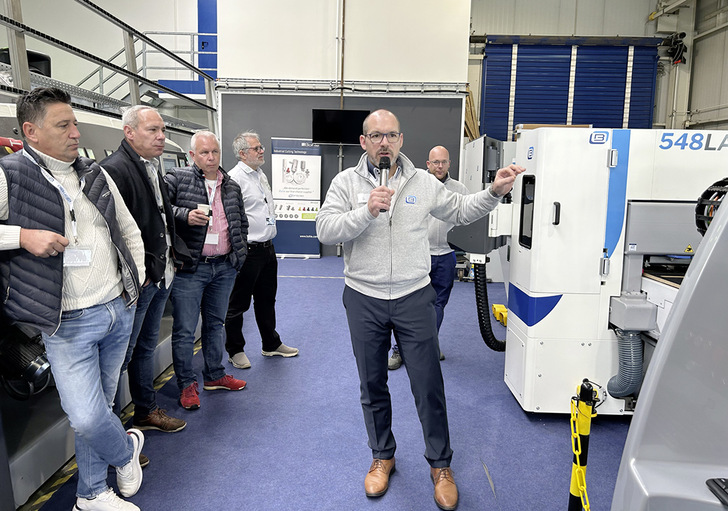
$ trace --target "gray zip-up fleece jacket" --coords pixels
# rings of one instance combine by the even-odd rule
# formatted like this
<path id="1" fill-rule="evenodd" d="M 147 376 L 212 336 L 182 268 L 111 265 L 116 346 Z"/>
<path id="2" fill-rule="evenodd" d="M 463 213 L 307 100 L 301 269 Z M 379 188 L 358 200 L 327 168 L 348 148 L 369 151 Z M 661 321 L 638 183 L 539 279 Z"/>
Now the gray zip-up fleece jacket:
<path id="1" fill-rule="evenodd" d="M 449 245 L 447 239 L 448 232 L 453 228 L 455 224 L 441 221 L 431 216 L 428 220 L 428 236 L 430 248 L 430 254 L 437 256 L 448 254 L 454 251 Z M 441 181 L 448 190 L 456 193 L 465 194 L 469 193 L 468 187 L 456 180 L 452 179 L 448 172 L 445 181 Z"/>
<path id="2" fill-rule="evenodd" d="M 376 187 L 368 177 L 367 156 L 365 152 L 357 165 L 338 174 L 332 181 L 316 220 L 317 235 L 323 244 L 343 243 L 345 268 L 345 283 L 354 290 L 371 297 L 388 300 L 403 297 L 429 284 L 430 258 L 428 238 L 428 218 L 430 214 L 440 220 L 458 225 L 468 224 L 482 217 L 497 206 L 501 199 L 487 189 L 476 194 L 464 195 L 451 192 L 431 174 L 415 167 L 407 157 L 400 153 L 398 161 L 402 174 L 389 211 L 381 213 L 375 218 L 368 210 L 367 203 L 371 190 Z"/>

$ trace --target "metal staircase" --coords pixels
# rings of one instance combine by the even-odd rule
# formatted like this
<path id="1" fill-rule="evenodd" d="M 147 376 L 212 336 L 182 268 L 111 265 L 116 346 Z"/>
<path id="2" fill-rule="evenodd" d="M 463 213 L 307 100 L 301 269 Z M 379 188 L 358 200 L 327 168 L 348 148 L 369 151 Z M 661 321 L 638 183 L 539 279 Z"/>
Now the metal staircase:
<path id="1" fill-rule="evenodd" d="M 215 79 L 176 53 L 188 53 L 191 62 L 199 52 L 191 51 L 173 52 L 88 0 L 75 0 L 81 5 L 120 28 L 124 35 L 125 47 L 110 58 L 104 59 L 82 49 L 50 36 L 23 23 L 19 0 L 5 0 L 6 13 L 0 15 L 0 24 L 8 29 L 8 36 L 10 59 L 13 65 L 0 64 L 0 89 L 10 97 L 40 86 L 54 86 L 63 89 L 72 96 L 74 104 L 119 117 L 123 108 L 139 104 L 148 104 L 159 109 L 169 127 L 191 132 L 200 129 L 208 129 L 216 133 L 217 118 L 213 92 Z M 66 83 L 32 72 L 28 64 L 25 41 L 27 36 L 60 49 L 72 55 L 97 65 L 96 69 L 75 84 Z M 180 93 L 152 78 L 151 73 L 165 71 L 183 71 L 205 83 L 205 97 L 202 101 L 194 97 Z M 152 53 L 172 62 L 171 66 L 149 66 L 146 61 Z M 199 123 L 200 111 L 206 112 L 206 123 Z M 182 34 L 193 38 L 197 34 Z"/>

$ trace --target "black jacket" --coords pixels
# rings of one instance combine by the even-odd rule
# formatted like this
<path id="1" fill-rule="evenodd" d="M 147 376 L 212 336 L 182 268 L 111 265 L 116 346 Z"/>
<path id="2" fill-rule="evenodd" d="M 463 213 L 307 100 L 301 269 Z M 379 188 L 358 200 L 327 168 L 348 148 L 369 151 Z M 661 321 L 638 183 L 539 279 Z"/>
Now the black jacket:
<path id="1" fill-rule="evenodd" d="M 187 221 L 190 210 L 197 209 L 197 204 L 209 204 L 205 183 L 204 173 L 194 164 L 192 167 L 173 168 L 164 176 L 168 186 L 169 198 L 173 209 L 177 232 L 188 247 L 191 257 L 189 261 L 181 267 L 180 271 L 195 272 L 197 267 L 200 255 L 202 251 L 207 230 L 207 226 L 190 226 Z M 247 255 L 247 244 L 248 222 L 245 212 L 240 186 L 220 167 L 223 176 L 221 186 L 221 196 L 228 225 L 228 231 L 232 249 L 229 255 L 232 266 L 239 271 Z"/>
<path id="2" fill-rule="evenodd" d="M 102 161 L 101 165 L 114 180 L 129 210 L 133 216 L 141 232 L 145 251 L 146 278 L 155 284 L 163 278 L 166 266 L 167 248 L 163 218 L 158 208 L 153 189 L 149 180 L 146 168 L 144 163 L 125 138 L 117 150 Z M 183 241 L 176 235 L 172 208 L 169 201 L 165 182 L 160 175 L 159 182 L 168 229 L 173 243 L 173 256 L 177 265 L 184 259 L 189 257 L 189 252 Z"/>

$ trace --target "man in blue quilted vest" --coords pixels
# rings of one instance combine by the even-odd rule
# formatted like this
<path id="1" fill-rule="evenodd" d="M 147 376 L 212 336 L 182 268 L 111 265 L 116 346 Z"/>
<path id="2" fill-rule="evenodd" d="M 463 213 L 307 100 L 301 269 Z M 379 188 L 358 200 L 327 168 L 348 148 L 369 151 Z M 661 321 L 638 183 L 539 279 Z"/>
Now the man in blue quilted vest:
<path id="1" fill-rule="evenodd" d="M 78 157 L 80 135 L 68 93 L 54 88 L 38 88 L 18 99 L 17 118 L 24 137 L 24 149 L 0 160 L 0 271 L 4 317 L 9 323 L 27 325 L 40 330 L 62 405 L 74 431 L 78 475 L 76 510 L 139 510 L 137 506 L 120 498 L 106 483 L 109 464 L 116 467 L 119 492 L 125 497 L 132 497 L 143 482 L 139 456 L 144 440 L 143 434 L 134 428 L 126 432 L 112 408 L 121 365 L 126 353 L 140 287 L 139 275 L 145 275 L 144 249 L 139 230 L 111 178 L 92 160 Z"/>

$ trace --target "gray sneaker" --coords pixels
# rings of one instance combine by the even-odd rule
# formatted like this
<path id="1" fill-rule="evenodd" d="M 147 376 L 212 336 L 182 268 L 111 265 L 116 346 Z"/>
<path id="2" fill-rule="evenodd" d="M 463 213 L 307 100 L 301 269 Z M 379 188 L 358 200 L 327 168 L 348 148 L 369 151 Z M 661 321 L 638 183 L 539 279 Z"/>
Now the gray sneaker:
<path id="1" fill-rule="evenodd" d="M 388 370 L 395 370 L 399 368 L 402 364 L 402 359 L 400 354 L 398 350 L 393 350 L 392 354 L 388 360 Z"/>
<path id="2" fill-rule="evenodd" d="M 241 369 L 247 369 L 251 367 L 251 364 L 247 356 L 244 352 L 239 352 L 229 358 L 229 362 L 236 368 Z"/>
<path id="3" fill-rule="evenodd" d="M 79 496 L 73 509 L 75 511 L 140 511 L 140 508 L 130 502 L 125 501 L 115 494 L 111 488 L 91 499 L 80 497 Z"/>
<path id="4" fill-rule="evenodd" d="M 262 350 L 261 352 L 263 356 L 271 357 L 274 356 L 281 356 L 287 358 L 297 356 L 300 351 L 296 348 L 290 347 L 282 343 L 276 350 L 272 351 L 266 351 Z"/>

